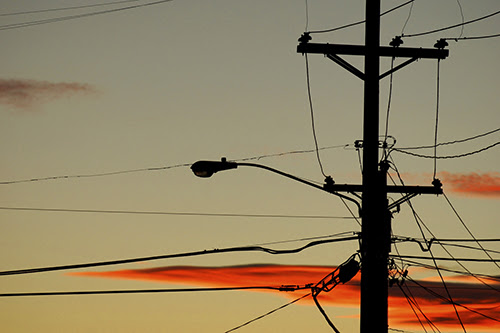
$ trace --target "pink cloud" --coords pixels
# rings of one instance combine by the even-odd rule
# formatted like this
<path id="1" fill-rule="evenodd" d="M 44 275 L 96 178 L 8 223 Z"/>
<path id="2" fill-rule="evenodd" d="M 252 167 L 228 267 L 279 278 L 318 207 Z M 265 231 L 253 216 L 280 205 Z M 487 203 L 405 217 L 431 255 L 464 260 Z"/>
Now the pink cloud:
<path id="1" fill-rule="evenodd" d="M 55 99 L 79 93 L 91 93 L 96 92 L 94 88 L 87 84 L 75 83 L 55 83 L 44 81 L 13 79 L 0 79 L 0 103 L 14 107 L 18 109 L 28 109 L 39 103 L 43 103 Z"/>
<path id="2" fill-rule="evenodd" d="M 87 272 L 71 273 L 72 276 L 98 277 L 105 278 L 141 280 L 199 286 L 227 287 L 246 286 L 270 286 L 315 284 L 335 269 L 335 267 L 325 266 L 258 265 L 247 265 L 245 266 L 212 267 L 178 266 L 99 272 Z M 472 278 L 464 276 L 459 276 L 447 280 L 447 286 L 455 302 L 468 307 L 492 318 L 500 318 L 500 279 L 482 280 L 490 284 L 490 288 Z M 424 290 L 422 286 L 442 295 L 446 296 L 441 281 L 431 278 L 423 281 L 417 281 L 420 286 L 410 281 L 402 286 L 405 291 L 409 290 L 422 310 L 431 321 L 443 331 L 461 329 L 452 306 L 448 303 Z M 406 298 L 402 291 L 395 285 L 389 289 L 389 323 L 392 328 L 413 329 L 421 329 L 420 324 L 410 307 Z M 325 305 L 354 308 L 359 306 L 359 292 L 360 276 L 359 274 L 349 282 L 336 286 L 332 291 L 320 293 L 319 301 Z M 466 329 L 493 332 L 500 332 L 500 322 L 467 310 L 461 307 L 457 307 Z M 282 293 L 284 297 L 295 299 L 309 292 L 308 290 Z M 314 305 L 311 299 L 307 297 L 301 304 Z"/>
<path id="3" fill-rule="evenodd" d="M 452 191 L 465 195 L 469 194 L 470 195 L 494 198 L 500 198 L 500 172 L 476 173 L 458 173 L 440 172 L 439 175 L 444 185 L 450 185 Z"/>

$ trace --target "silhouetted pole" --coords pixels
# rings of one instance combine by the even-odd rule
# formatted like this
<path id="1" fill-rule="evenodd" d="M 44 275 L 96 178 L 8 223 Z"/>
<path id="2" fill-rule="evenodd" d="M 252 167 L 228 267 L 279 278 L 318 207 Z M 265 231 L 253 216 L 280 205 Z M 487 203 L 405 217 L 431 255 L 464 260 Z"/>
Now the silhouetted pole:
<path id="1" fill-rule="evenodd" d="M 380 41 L 380 0 L 366 0 L 365 48 L 366 46 L 365 60 L 363 134 L 362 217 L 361 250 L 362 265 L 361 270 L 361 288 L 360 329 L 361 333 L 375 332 L 380 333 L 388 331 L 388 255 L 390 244 L 390 218 L 387 213 L 388 208 L 386 182 L 386 168 L 379 169 L 379 81 L 380 59 L 379 53 Z"/>

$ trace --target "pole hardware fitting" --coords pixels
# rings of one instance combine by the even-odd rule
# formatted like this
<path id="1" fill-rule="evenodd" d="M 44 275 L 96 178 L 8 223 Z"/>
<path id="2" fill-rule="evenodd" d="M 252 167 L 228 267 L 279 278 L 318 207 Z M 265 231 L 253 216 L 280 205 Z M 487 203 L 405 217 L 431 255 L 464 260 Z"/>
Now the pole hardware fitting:
<path id="1" fill-rule="evenodd" d="M 443 49 L 447 46 L 449 45 L 446 40 L 447 39 L 442 38 L 438 40 L 437 41 L 434 45 L 435 48 L 439 49 Z"/>
<path id="2" fill-rule="evenodd" d="M 389 44 L 389 45 L 394 47 L 398 47 L 403 44 L 403 41 L 401 36 L 395 36 Z"/>
<path id="3" fill-rule="evenodd" d="M 311 39 L 312 41 L 312 37 L 311 37 L 309 32 L 304 32 L 298 40 L 301 44 L 305 44 L 309 42 Z"/>

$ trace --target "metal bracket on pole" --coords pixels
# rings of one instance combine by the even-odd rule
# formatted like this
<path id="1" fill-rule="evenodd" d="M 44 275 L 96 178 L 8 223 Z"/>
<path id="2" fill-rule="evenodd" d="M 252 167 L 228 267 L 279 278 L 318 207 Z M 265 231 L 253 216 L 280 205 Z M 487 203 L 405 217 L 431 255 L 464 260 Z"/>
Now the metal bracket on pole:
<path id="1" fill-rule="evenodd" d="M 326 57 L 333 61 L 356 76 L 361 79 L 364 80 L 365 76 L 363 72 L 362 72 L 352 65 L 337 55 L 335 54 L 326 54 Z"/>

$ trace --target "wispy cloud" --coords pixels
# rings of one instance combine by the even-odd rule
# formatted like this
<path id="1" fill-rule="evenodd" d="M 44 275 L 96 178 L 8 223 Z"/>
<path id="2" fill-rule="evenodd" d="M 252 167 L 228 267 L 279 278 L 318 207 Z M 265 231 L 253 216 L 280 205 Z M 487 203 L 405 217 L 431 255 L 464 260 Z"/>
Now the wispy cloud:
<path id="1" fill-rule="evenodd" d="M 458 173 L 440 172 L 439 174 L 444 184 L 451 186 L 451 190 L 458 193 L 494 198 L 500 198 L 500 172 L 476 173 Z"/>
<path id="2" fill-rule="evenodd" d="M 57 83 L 43 81 L 16 79 L 0 79 L 0 103 L 6 105 L 19 109 L 29 109 L 38 104 L 48 102 L 48 101 L 78 93 L 92 93 L 96 91 L 93 87 L 87 84 L 77 83 L 72 82 L 68 83 L 63 82 Z"/>
<path id="3" fill-rule="evenodd" d="M 178 266 L 102 272 L 90 272 L 70 273 L 74 276 L 100 277 L 107 278 L 141 280 L 188 285 L 219 287 L 256 286 L 304 285 L 310 283 L 316 283 L 333 271 L 336 267 L 322 266 L 257 265 L 213 267 Z M 451 305 L 428 292 L 422 286 L 441 295 L 446 295 L 441 282 L 433 279 L 418 282 L 421 286 L 408 281 L 403 288 L 407 293 L 413 295 L 414 299 L 428 318 L 443 331 L 461 328 Z M 460 277 L 447 282 L 447 286 L 455 302 L 493 318 L 500 318 L 500 293 L 473 279 L 466 277 Z M 390 288 L 389 306 L 391 328 L 397 328 L 420 329 L 420 325 L 404 294 L 396 285 Z M 355 278 L 345 285 L 340 285 L 328 293 L 321 293 L 319 299 L 322 304 L 333 306 L 354 308 L 359 306 L 359 273 Z M 500 331 L 500 323 L 487 318 L 478 314 L 459 307 L 459 313 L 467 329 L 496 332 Z M 292 293 L 282 293 L 285 298 L 296 298 L 308 292 L 303 290 Z M 500 289 L 500 283 L 496 280 L 486 281 L 493 288 Z M 426 320 L 420 315 L 421 320 Z M 313 304 L 311 300 L 308 304 Z"/>
<path id="4" fill-rule="evenodd" d="M 500 199 L 500 172 L 483 172 L 455 173 L 443 171 L 437 174 L 437 178 L 439 178 L 443 184 L 444 191 L 448 193 L 452 192 L 460 195 L 485 198 Z M 401 176 L 406 183 L 424 184 L 429 185 L 432 178 L 432 174 L 427 174 L 401 173 Z M 397 179 L 397 175 L 393 175 L 393 179 Z"/>

